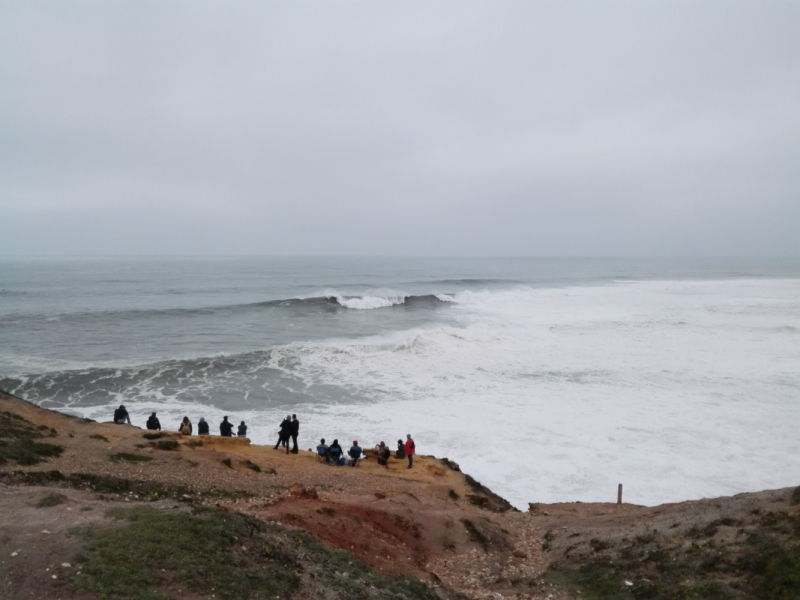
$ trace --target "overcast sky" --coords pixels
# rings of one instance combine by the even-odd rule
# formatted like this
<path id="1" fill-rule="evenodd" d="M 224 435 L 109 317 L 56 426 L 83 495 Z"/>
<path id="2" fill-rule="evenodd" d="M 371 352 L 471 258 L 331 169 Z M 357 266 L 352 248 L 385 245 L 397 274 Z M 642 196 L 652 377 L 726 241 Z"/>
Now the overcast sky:
<path id="1" fill-rule="evenodd" d="M 364 255 L 800 255 L 800 2 L 725 1 L 613 2 L 209 2 L 197 1 L 0 2 L 0 254 Z"/>

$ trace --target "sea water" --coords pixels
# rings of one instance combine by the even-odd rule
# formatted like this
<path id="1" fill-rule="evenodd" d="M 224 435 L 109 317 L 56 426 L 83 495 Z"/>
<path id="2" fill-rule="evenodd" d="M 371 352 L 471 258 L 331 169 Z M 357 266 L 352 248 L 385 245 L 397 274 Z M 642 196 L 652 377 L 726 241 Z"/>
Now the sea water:
<path id="1" fill-rule="evenodd" d="M 625 501 L 652 504 L 800 484 L 800 261 L 796 259 L 537 259 L 219 258 L 53 259 L 0 259 L 0 388 L 48 408 L 104 421 L 123 403 L 138 426 L 155 410 L 164 428 L 177 430 L 183 415 L 217 424 L 225 414 L 237 424 L 244 419 L 254 443 L 274 444 L 282 416 L 295 412 L 301 422 L 301 447 L 312 448 L 320 437 L 370 447 L 382 440 L 393 446 L 411 432 L 420 453 L 455 459 L 464 471 L 524 509 L 528 502 L 615 501 L 618 482 L 625 485 Z"/>

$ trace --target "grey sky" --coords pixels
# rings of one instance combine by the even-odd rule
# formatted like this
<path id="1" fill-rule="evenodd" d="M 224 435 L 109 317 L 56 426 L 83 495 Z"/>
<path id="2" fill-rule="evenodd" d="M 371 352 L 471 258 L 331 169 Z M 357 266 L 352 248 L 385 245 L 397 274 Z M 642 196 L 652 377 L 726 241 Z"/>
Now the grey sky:
<path id="1" fill-rule="evenodd" d="M 800 255 L 800 2 L 463 2 L 52 2 L 0 2 L 0 254 L 298 254 L 473 255 Z"/>

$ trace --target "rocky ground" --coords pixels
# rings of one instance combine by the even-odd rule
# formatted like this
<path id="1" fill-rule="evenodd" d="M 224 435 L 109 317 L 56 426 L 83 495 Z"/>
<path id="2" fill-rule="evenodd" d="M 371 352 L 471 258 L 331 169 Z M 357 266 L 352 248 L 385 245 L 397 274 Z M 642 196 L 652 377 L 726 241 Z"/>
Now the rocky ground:
<path id="1" fill-rule="evenodd" d="M 258 597 L 325 598 L 521 598 L 557 600 L 571 598 L 800 598 L 800 508 L 789 489 L 652 507 L 580 503 L 533 506 L 523 514 L 458 470 L 454 462 L 420 455 L 410 471 L 403 461 L 392 461 L 388 470 L 369 458 L 358 468 L 326 466 L 308 451 L 292 456 L 242 439 L 170 434 L 147 440 L 147 432 L 130 426 L 86 421 L 42 409 L 8 395 L 0 394 L 0 598 L 235 598 Z"/>

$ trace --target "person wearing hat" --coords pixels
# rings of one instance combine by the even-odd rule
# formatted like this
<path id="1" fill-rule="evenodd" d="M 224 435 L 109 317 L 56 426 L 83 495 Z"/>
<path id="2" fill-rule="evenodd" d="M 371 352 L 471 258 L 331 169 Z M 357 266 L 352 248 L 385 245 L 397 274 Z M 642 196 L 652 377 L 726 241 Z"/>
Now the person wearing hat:
<path id="1" fill-rule="evenodd" d="M 349 449 L 348 453 L 351 459 L 350 465 L 355 467 L 358 463 L 358 461 L 361 457 L 362 452 L 362 448 L 358 444 L 358 440 L 353 440 L 353 446 Z"/>
<path id="2" fill-rule="evenodd" d="M 114 411 L 114 423 L 119 424 L 131 424 L 130 418 L 128 413 L 124 405 L 120 405 L 120 407 Z"/>

